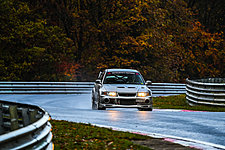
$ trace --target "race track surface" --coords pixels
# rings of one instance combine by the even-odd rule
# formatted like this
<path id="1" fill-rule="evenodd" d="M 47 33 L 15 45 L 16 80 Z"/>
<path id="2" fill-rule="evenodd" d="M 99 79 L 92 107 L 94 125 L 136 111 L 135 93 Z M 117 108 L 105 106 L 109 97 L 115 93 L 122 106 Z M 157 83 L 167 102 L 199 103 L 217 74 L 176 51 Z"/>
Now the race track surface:
<path id="1" fill-rule="evenodd" d="M 16 102 L 32 104 L 40 106 L 47 110 L 50 114 L 53 119 L 87 123 L 126 129 L 138 131 L 145 133 L 153 133 L 186 138 L 225 146 L 225 112 L 192 112 L 165 110 L 153 109 L 152 112 L 143 111 L 139 111 L 133 108 L 128 109 L 124 108 L 101 110 L 91 110 L 91 95 L 87 94 L 81 95 L 73 95 L 57 94 L 53 95 L 1 95 L 1 100 L 12 101 Z"/>

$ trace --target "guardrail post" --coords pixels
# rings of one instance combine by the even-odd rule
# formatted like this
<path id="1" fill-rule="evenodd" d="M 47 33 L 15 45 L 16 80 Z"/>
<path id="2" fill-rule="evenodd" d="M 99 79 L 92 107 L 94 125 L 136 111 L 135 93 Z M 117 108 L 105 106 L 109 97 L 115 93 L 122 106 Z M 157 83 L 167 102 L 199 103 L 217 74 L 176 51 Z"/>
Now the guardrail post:
<path id="1" fill-rule="evenodd" d="M 31 110 L 30 113 L 30 122 L 32 123 L 36 121 L 37 121 L 36 114 L 37 116 L 37 110 Z"/>
<path id="2" fill-rule="evenodd" d="M 17 106 L 10 106 L 9 109 L 11 124 L 11 131 L 18 129 L 19 127 L 18 119 Z"/>
<path id="3" fill-rule="evenodd" d="M 23 126 L 26 126 L 30 124 L 30 121 L 28 113 L 28 108 L 22 108 L 22 116 Z"/>
<path id="4" fill-rule="evenodd" d="M 2 104 L 0 104 L 0 136 L 3 132 L 4 134 L 3 121 L 3 117 L 2 108 Z"/>

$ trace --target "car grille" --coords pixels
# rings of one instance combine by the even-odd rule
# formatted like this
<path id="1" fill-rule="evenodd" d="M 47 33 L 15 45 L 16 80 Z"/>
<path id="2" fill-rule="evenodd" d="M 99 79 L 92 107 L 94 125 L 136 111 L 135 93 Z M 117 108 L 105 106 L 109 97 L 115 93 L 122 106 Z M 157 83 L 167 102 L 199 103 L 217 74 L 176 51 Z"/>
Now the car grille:
<path id="1" fill-rule="evenodd" d="M 118 99 L 120 105 L 136 105 L 136 100 L 134 99 L 125 99 L 127 100 L 122 99 Z"/>
<path id="2" fill-rule="evenodd" d="M 136 95 L 136 93 L 118 93 L 119 96 L 124 97 L 135 97 Z"/>

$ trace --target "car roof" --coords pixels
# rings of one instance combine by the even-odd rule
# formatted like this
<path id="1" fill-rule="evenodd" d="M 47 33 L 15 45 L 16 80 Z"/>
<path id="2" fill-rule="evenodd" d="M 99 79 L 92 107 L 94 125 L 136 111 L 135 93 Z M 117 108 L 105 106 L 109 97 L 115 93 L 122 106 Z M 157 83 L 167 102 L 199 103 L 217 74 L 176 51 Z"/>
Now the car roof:
<path id="1" fill-rule="evenodd" d="M 138 74 L 139 71 L 132 69 L 107 69 L 104 71 L 109 72 L 137 72 Z"/>

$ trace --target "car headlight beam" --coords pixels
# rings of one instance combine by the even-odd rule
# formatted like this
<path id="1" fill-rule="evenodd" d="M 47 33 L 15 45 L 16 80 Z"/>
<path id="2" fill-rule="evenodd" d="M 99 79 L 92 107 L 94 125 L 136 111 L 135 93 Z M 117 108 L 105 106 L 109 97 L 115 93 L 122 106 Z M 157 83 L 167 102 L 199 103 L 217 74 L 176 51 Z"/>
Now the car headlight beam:
<path id="1" fill-rule="evenodd" d="M 149 96 L 149 93 L 147 92 L 138 92 L 137 95 L 139 97 L 144 97 Z"/>
<path id="2" fill-rule="evenodd" d="M 108 92 L 108 96 L 116 97 L 117 95 L 117 93 L 115 92 Z"/>

